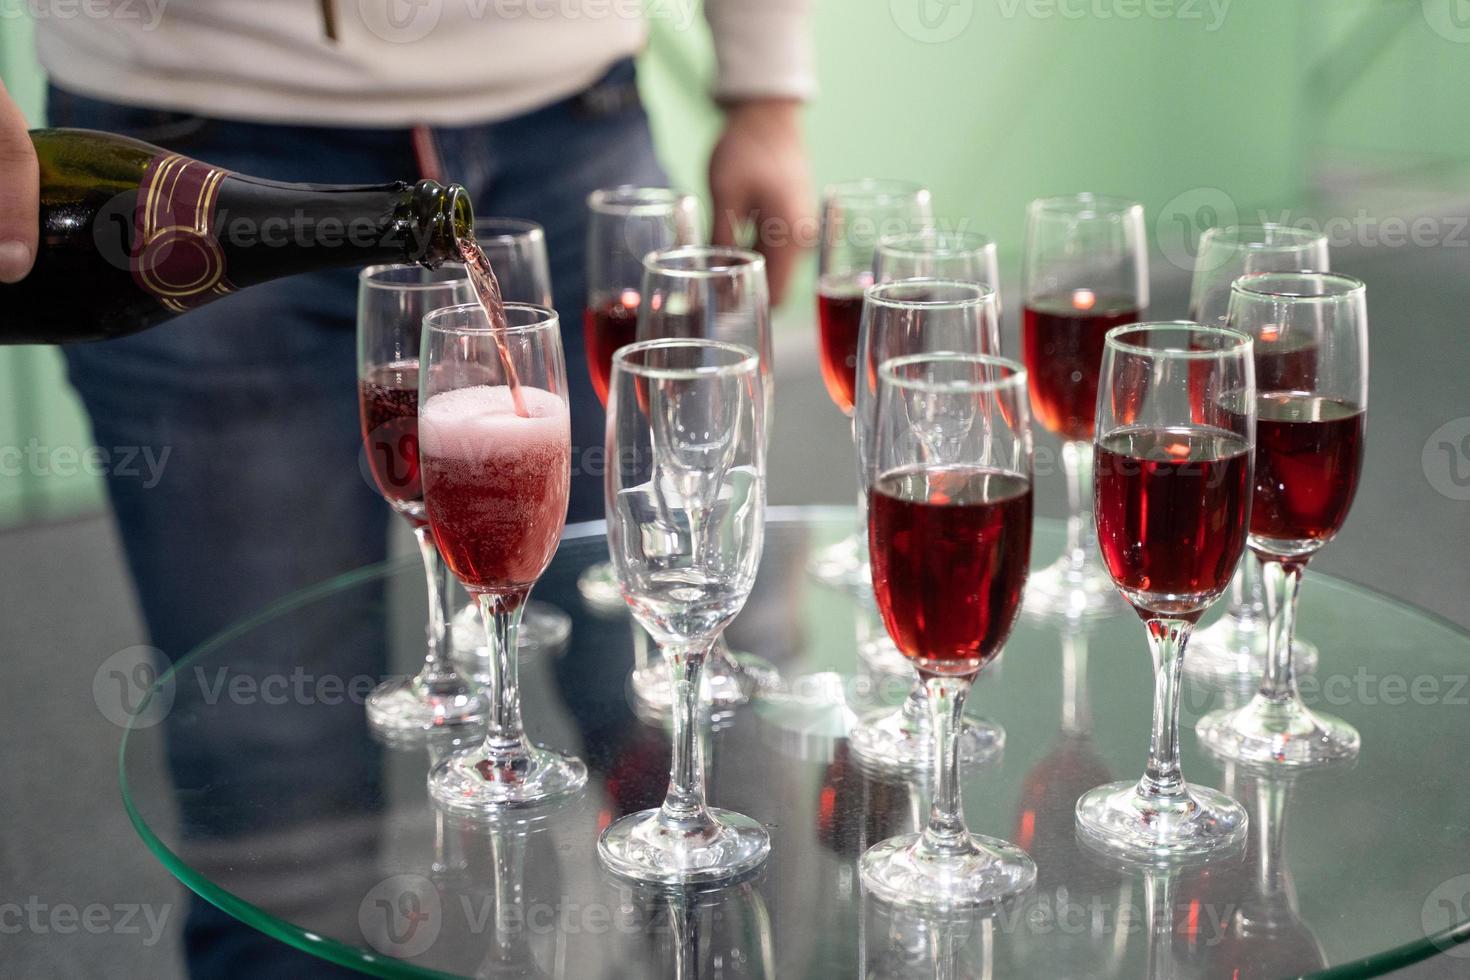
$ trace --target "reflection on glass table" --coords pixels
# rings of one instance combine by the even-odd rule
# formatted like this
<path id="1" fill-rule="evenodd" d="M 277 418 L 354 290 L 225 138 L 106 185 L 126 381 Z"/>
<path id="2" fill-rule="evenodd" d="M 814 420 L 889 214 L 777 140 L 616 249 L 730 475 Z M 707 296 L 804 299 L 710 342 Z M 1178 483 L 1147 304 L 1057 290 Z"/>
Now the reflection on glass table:
<path id="1" fill-rule="evenodd" d="M 1087 976 L 1139 980 L 1158 959 L 1160 936 L 1116 926 L 1147 915 L 1146 875 L 1103 865 L 1078 847 L 1070 814 L 1078 793 L 1140 765 L 1139 726 L 1150 714 L 1150 667 L 1133 616 L 1087 623 L 1079 633 L 1023 617 L 993 675 L 976 683 L 972 710 L 1007 729 L 1005 754 L 963 772 L 966 815 L 1029 848 L 1038 864 L 1038 887 L 1023 905 L 958 928 L 908 913 L 901 923 L 862 893 L 854 865 L 868 844 L 922 825 L 929 804 L 923 780 L 864 767 L 828 715 L 799 730 L 790 703 L 775 712 L 759 700 L 721 718 L 709 741 L 709 799 L 764 822 L 773 848 L 760 873 L 678 921 L 663 895 L 643 896 L 609 878 L 596 862 L 596 835 L 616 818 L 658 804 L 668 780 L 671 738 L 660 717 L 640 718 L 627 691 L 634 646 L 627 620 L 593 613 L 576 593 L 577 575 L 607 554 L 604 538 L 574 526 L 537 588 L 574 618 L 571 642 L 559 650 L 523 652 L 520 679 L 524 720 L 533 738 L 588 761 L 588 787 L 541 820 L 503 828 L 444 815 L 429 805 L 424 781 L 436 746 L 397 749 L 373 740 L 362 701 L 379 676 L 354 662 L 369 641 L 387 643 L 389 671 L 407 672 L 422 658 L 426 602 L 416 558 L 361 570 L 286 599 L 197 649 L 159 683 L 173 693 L 167 724 L 129 730 L 122 748 L 123 797 L 140 835 L 166 868 L 195 892 L 186 930 L 193 976 L 331 975 L 327 961 L 385 976 L 476 976 L 501 968 L 570 979 L 675 977 L 682 948 L 692 977 L 932 977 L 944 949 L 961 976 L 989 961 L 994 978 Z M 1235 695 L 1186 682 L 1182 695 L 1183 762 L 1194 779 L 1236 797 L 1251 813 L 1246 852 L 1239 862 L 1181 871 L 1172 883 L 1169 963 L 1180 980 L 1310 970 L 1320 961 L 1339 978 L 1380 975 L 1436 953 L 1467 932 L 1454 884 L 1467 869 L 1457 815 L 1470 810 L 1470 784 L 1446 774 L 1442 750 L 1470 739 L 1463 681 L 1470 672 L 1470 636 L 1402 604 L 1313 572 L 1300 612 L 1322 654 L 1303 698 L 1357 726 L 1367 747 L 1356 765 L 1262 788 L 1251 773 L 1211 757 L 1191 735 L 1200 714 L 1236 704 Z M 859 692 L 855 599 L 805 576 L 807 557 L 851 529 L 852 511 L 772 508 L 760 575 L 748 605 L 731 627 L 732 643 L 772 660 L 787 678 L 824 674 Z M 197 765 L 188 742 L 207 738 L 232 745 L 228 770 Z M 1053 556 L 1063 543 L 1059 524 L 1038 522 L 1034 554 Z"/>

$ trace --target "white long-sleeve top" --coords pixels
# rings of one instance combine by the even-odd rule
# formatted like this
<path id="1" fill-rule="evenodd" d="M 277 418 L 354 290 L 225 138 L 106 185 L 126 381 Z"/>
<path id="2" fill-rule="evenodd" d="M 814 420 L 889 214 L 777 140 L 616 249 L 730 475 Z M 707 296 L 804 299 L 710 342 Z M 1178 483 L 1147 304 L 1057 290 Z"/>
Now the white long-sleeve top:
<path id="1" fill-rule="evenodd" d="M 693 0 L 335 0 L 336 43 L 327 39 L 321 0 L 86 0 L 75 5 L 37 4 L 37 47 L 43 65 L 58 85 L 83 94 L 118 102 L 254 121 L 390 127 L 416 124 L 463 125 L 512 117 L 585 89 L 618 60 L 637 52 L 645 41 L 648 18 L 667 18 L 675 30 L 689 30 L 694 24 Z M 725 99 L 762 96 L 805 98 L 814 86 L 807 25 L 810 0 L 704 0 L 719 69 L 714 96 Z"/>

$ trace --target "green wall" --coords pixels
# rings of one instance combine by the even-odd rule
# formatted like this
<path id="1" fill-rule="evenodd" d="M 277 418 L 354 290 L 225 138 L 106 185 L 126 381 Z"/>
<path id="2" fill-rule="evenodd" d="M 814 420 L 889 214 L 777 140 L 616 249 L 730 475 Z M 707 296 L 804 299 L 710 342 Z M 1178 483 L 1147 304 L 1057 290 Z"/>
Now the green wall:
<path id="1" fill-rule="evenodd" d="M 807 123 L 816 183 L 857 176 L 904 176 L 924 181 L 933 189 L 939 216 L 991 233 L 1001 244 L 1003 270 L 1012 273 L 1027 199 L 1084 188 L 1143 199 L 1166 253 L 1221 210 L 1310 206 L 1308 175 L 1372 174 L 1412 186 L 1453 185 L 1470 159 L 1470 128 L 1459 124 L 1470 79 L 1470 30 L 1449 17 L 1455 0 L 1305 0 L 1288 4 L 1213 0 L 817 0 L 816 26 L 821 90 Z M 663 156 L 677 185 L 700 190 L 718 118 L 701 94 L 711 73 L 710 42 L 702 29 L 678 31 L 668 19 L 655 18 L 642 78 Z M 88 431 L 51 350 L 11 349 L 0 353 L 0 445 L 86 446 Z M 2 474 L 0 478 L 0 522 L 56 517 L 95 507 L 101 498 L 94 480 L 81 476 Z M 41 83 L 24 20 L 0 19 L 0 75 L 39 122 Z M 784 319 L 801 329 L 811 299 L 799 288 Z"/>

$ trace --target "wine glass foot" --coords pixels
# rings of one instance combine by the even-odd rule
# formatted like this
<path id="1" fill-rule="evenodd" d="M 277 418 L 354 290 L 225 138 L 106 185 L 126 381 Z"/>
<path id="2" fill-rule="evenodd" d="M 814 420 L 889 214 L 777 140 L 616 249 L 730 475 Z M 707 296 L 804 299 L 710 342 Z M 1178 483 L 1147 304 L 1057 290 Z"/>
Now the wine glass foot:
<path id="1" fill-rule="evenodd" d="M 879 673 L 911 677 L 913 672 L 913 662 L 904 656 L 884 629 L 861 639 L 858 645 L 858 657 L 871 669 Z"/>
<path id="2" fill-rule="evenodd" d="M 1196 728 L 1197 735 L 1210 751 L 1225 759 L 1271 767 L 1311 767 L 1346 762 L 1356 758 L 1360 747 L 1360 736 L 1352 726 L 1338 718 L 1313 712 L 1298 700 L 1274 701 L 1257 695 L 1242 708 L 1214 712 L 1200 719 Z"/>
<path id="3" fill-rule="evenodd" d="M 1023 611 L 1029 615 L 1042 618 L 1084 619 L 1114 615 L 1126 608 L 1116 587 L 1104 569 L 1085 565 L 1078 567 L 1064 555 L 1051 565 L 1031 574 L 1027 581 L 1023 601 Z"/>
<path id="4" fill-rule="evenodd" d="M 537 804 L 580 791 L 587 781 L 587 769 L 580 759 L 533 745 L 523 739 L 519 745 L 500 751 L 492 751 L 482 742 L 450 754 L 431 769 L 428 778 L 429 795 L 440 808 L 449 812 L 477 816 L 499 809 Z"/>
<path id="5" fill-rule="evenodd" d="M 701 677 L 701 702 L 717 709 L 728 709 L 747 703 L 759 693 L 778 691 L 781 687 L 781 677 L 774 665 L 756 655 L 732 652 L 727 655 L 710 656 Z M 660 662 L 632 671 L 629 683 L 633 697 L 642 704 L 660 710 L 666 710 L 672 707 L 672 688 L 667 668 Z"/>
<path id="6" fill-rule="evenodd" d="M 885 840 L 868 849 L 860 860 L 860 877 L 868 892 L 887 904 L 938 909 L 994 907 L 1029 890 L 1036 881 L 1036 866 L 1026 852 L 1002 840 L 967 833 L 963 847 L 939 851 L 925 845 L 921 834 L 908 834 Z"/>
<path id="7" fill-rule="evenodd" d="M 1135 782 L 1118 782 L 1096 787 L 1078 799 L 1075 810 L 1078 832 L 1094 849 L 1122 858 L 1147 862 L 1202 858 L 1238 847 L 1244 840 L 1248 814 L 1238 802 L 1213 789 L 1187 785 L 1179 798 L 1146 797 Z"/>
<path id="8" fill-rule="evenodd" d="M 487 713 L 487 702 L 456 676 L 447 682 L 424 684 L 412 678 L 403 677 L 389 680 L 377 686 L 366 698 L 366 712 L 370 726 L 378 735 L 389 738 L 425 736 L 435 732 L 472 727 L 484 723 Z"/>
<path id="9" fill-rule="evenodd" d="M 548 603 L 532 600 L 526 603 L 518 636 L 518 652 L 521 658 L 534 653 L 564 649 L 572 633 L 570 617 L 563 611 Z M 460 609 L 452 620 L 452 658 L 456 667 L 479 682 L 488 676 L 490 655 L 479 611 L 473 603 Z"/>
<path id="10" fill-rule="evenodd" d="M 686 822 L 665 821 L 660 809 L 645 810 L 622 818 L 607 828 L 598 840 L 598 853 L 606 868 L 617 875 L 640 882 L 675 884 L 724 881 L 745 875 L 764 862 L 770 851 L 770 835 L 758 821 L 732 811 L 709 807 L 699 818 Z"/>
<path id="11" fill-rule="evenodd" d="M 578 578 L 577 587 L 580 594 L 590 608 L 599 613 L 615 613 L 627 608 L 622 592 L 610 562 L 600 562 L 586 568 Z"/>
<path id="12" fill-rule="evenodd" d="M 821 549 L 811 555 L 807 564 L 808 573 L 822 583 L 835 588 L 861 593 L 871 590 L 870 566 L 863 560 L 861 542 L 855 533 Z"/>
<path id="13" fill-rule="evenodd" d="M 872 715 L 862 720 L 848 735 L 852 751 L 863 765 L 882 771 L 926 772 L 933 767 L 934 736 L 926 716 L 909 716 L 901 707 L 882 714 Z M 966 765 L 982 765 L 997 759 L 1003 753 L 1006 737 L 1004 729 L 997 724 L 984 720 L 965 719 L 958 737 L 960 762 Z"/>
<path id="14" fill-rule="evenodd" d="M 1215 623 L 1195 634 L 1190 640 L 1183 668 L 1192 678 L 1222 686 L 1255 685 L 1265 671 L 1267 651 L 1267 634 L 1265 624 L 1242 620 L 1228 614 Z M 1309 640 L 1293 639 L 1292 656 L 1294 669 L 1299 676 L 1314 672 L 1318 661 L 1318 650 Z"/>

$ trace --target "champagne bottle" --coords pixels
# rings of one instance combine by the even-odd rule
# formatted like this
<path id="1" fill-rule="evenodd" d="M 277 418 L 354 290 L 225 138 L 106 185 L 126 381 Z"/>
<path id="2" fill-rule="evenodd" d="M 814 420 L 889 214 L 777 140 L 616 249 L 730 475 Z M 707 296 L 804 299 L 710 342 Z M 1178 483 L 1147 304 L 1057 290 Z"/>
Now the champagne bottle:
<path id="1" fill-rule="evenodd" d="M 40 243 L 33 271 L 17 285 L 0 285 L 0 344 L 62 343 L 113 338 L 134 333 L 241 288 L 308 271 L 381 262 L 417 262 L 430 267 L 458 258 L 458 242 L 472 237 L 473 209 L 462 187 L 427 181 L 371 186 L 289 185 L 238 175 L 132 139 L 84 130 L 40 130 L 30 133 L 41 164 Z"/>

